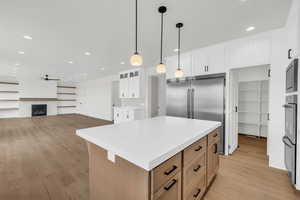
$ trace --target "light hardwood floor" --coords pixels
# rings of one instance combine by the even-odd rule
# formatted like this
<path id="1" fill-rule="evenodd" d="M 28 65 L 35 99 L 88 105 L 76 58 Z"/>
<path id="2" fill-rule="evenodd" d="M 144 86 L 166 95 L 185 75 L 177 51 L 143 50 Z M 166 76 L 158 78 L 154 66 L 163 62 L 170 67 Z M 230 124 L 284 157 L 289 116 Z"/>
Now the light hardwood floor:
<path id="1" fill-rule="evenodd" d="M 289 182 L 288 177 L 286 172 L 268 167 L 268 163 L 266 153 L 266 140 L 253 138 L 245 136 L 239 136 L 239 149 L 231 156 L 221 156 L 220 165 L 220 169 L 215 181 L 209 190 L 204 200 L 300 200 L 300 194 L 296 192 Z"/>
<path id="2" fill-rule="evenodd" d="M 86 117 L 79 115 L 64 115 L 60 116 L 31 118 L 23 119 L 0 119 L 0 200 L 88 200 L 88 154 L 86 144 L 84 141 L 75 135 L 75 130 L 77 129 L 103 125 L 110 122 Z"/>
<path id="3" fill-rule="evenodd" d="M 21 119 L 0 119 L 0 200 L 88 200 L 88 156 L 86 144 L 84 141 L 75 135 L 75 129 L 84 128 L 109 124 L 110 122 L 87 117 L 80 115 L 64 115 L 62 116 L 44 117 Z M 225 157 L 221 156 L 220 169 L 218 176 L 204 199 L 211 200 L 299 200 L 300 198 L 289 184 L 286 173 L 278 170 L 268 168 L 265 154 L 266 148 L 265 142 L 245 137 L 240 137 L 240 148 L 233 156 Z"/>

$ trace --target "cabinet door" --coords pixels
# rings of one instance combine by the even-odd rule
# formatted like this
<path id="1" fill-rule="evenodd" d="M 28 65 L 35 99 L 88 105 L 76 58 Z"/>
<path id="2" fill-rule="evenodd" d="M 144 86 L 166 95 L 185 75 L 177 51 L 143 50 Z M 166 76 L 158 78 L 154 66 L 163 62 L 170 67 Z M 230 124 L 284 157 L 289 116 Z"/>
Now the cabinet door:
<path id="1" fill-rule="evenodd" d="M 261 65 L 270 64 L 270 60 L 271 44 L 270 40 L 267 38 L 258 38 L 260 39 L 256 39 L 245 41 L 243 40 L 234 42 L 226 47 L 226 65 L 227 65 L 231 68 L 235 68 Z"/>
<path id="2" fill-rule="evenodd" d="M 138 70 L 130 72 L 129 89 L 129 98 L 139 98 L 140 96 L 140 72 L 141 71 Z"/>
<path id="3" fill-rule="evenodd" d="M 181 55 L 181 67 L 183 71 L 184 75 L 184 77 L 191 76 L 192 76 L 192 62 L 191 55 L 190 53 L 186 53 Z M 167 70 L 166 75 L 167 79 L 170 79 L 175 78 L 175 73 L 178 67 L 178 58 L 177 56 L 167 57 Z"/>
<path id="4" fill-rule="evenodd" d="M 119 88 L 120 94 L 120 98 L 128 98 L 129 94 L 129 73 L 127 72 L 123 72 L 125 73 L 121 73 L 120 76 L 120 82 L 119 80 L 120 86 L 120 90 Z"/>
<path id="5" fill-rule="evenodd" d="M 179 173 L 176 175 L 170 180 L 165 184 L 164 184 L 160 190 L 155 193 L 152 197 L 152 200 L 181 200 L 181 173 Z"/>
<path id="6" fill-rule="evenodd" d="M 203 75 L 207 73 L 208 59 L 207 53 L 204 48 L 199 50 L 193 51 L 192 56 L 192 75 L 195 76 L 199 75 Z"/>
<path id="7" fill-rule="evenodd" d="M 168 57 L 166 61 L 166 77 L 167 79 L 171 79 L 175 77 L 175 72 L 177 68 L 177 57 L 175 56 L 171 56 L 173 57 Z"/>
<path id="8" fill-rule="evenodd" d="M 183 71 L 184 75 L 184 77 L 192 76 L 192 58 L 191 53 L 184 53 L 186 54 L 182 54 L 181 57 L 181 67 Z"/>
<path id="9" fill-rule="evenodd" d="M 215 175 L 216 175 L 219 168 L 219 156 L 217 152 L 218 148 L 218 142 L 214 143 L 208 147 L 207 156 L 207 186 L 209 186 Z"/>
<path id="10" fill-rule="evenodd" d="M 208 47 L 206 50 L 208 57 L 208 61 L 206 73 L 207 74 L 225 73 L 226 72 L 225 65 L 225 47 L 222 45 L 215 45 L 217 46 Z"/>

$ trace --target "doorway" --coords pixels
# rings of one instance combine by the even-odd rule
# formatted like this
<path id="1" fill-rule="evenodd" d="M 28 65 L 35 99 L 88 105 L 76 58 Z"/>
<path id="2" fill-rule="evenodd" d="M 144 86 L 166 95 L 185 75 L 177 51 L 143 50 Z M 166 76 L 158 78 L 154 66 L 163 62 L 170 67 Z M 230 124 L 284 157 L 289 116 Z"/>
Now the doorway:
<path id="1" fill-rule="evenodd" d="M 229 140 L 231 148 L 229 152 L 231 154 L 242 144 L 244 145 L 255 144 L 261 147 L 260 149 L 265 149 L 265 154 L 268 154 L 267 149 L 268 129 L 270 113 L 269 112 L 269 83 L 270 65 L 264 65 L 262 66 L 258 66 L 236 69 L 230 71 L 231 80 L 230 89 L 230 104 L 233 109 L 233 111 L 230 116 L 231 122 L 230 140 Z"/>

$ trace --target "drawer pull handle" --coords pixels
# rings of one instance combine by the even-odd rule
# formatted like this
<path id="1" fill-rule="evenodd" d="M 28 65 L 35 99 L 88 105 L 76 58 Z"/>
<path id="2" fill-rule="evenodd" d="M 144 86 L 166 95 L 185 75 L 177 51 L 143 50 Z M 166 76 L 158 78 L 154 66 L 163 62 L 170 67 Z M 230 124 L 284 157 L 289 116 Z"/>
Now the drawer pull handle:
<path id="1" fill-rule="evenodd" d="M 200 151 L 202 148 L 202 146 L 200 146 L 196 149 L 195 150 L 196 152 Z"/>
<path id="2" fill-rule="evenodd" d="M 168 186 L 164 187 L 165 190 L 168 191 L 178 182 L 176 181 L 178 180 L 174 179 L 172 181 Z"/>
<path id="3" fill-rule="evenodd" d="M 168 176 L 169 175 L 177 169 L 177 166 L 175 165 L 173 165 L 172 169 L 168 171 L 164 172 L 164 174 Z"/>
<path id="4" fill-rule="evenodd" d="M 201 168 L 201 165 L 198 165 L 197 167 L 193 169 L 195 173 L 196 172 L 200 170 L 199 169 Z"/>
<path id="5" fill-rule="evenodd" d="M 213 136 L 214 138 L 218 136 L 218 133 L 217 133 Z"/>
<path id="6" fill-rule="evenodd" d="M 193 195 L 194 198 L 197 198 L 201 192 L 201 189 L 198 189 L 196 194 Z"/>

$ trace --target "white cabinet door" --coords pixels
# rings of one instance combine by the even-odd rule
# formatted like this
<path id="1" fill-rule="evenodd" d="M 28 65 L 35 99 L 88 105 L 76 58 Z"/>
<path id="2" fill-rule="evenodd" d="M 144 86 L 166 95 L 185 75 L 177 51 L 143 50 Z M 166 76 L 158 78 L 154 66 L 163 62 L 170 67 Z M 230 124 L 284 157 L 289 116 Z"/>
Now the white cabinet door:
<path id="1" fill-rule="evenodd" d="M 207 63 L 209 62 L 207 52 L 206 53 L 205 49 L 198 49 L 200 50 L 193 51 L 192 54 L 192 76 L 194 76 L 203 75 L 207 73 L 207 69 L 209 64 Z"/>
<path id="2" fill-rule="evenodd" d="M 125 119 L 125 114 L 124 109 L 118 108 L 119 107 L 115 107 L 114 110 L 114 122 L 115 124 L 122 123 Z"/>
<path id="3" fill-rule="evenodd" d="M 135 70 L 135 71 L 130 72 L 129 85 L 129 98 L 139 98 L 140 96 L 140 77 L 141 79 L 140 75 L 140 71 L 139 70 Z"/>
<path id="4" fill-rule="evenodd" d="M 258 38 L 260 39 L 255 39 L 246 41 L 242 41 L 234 42 L 226 47 L 226 64 L 230 68 L 235 68 L 261 65 L 270 64 L 271 43 L 269 38 Z"/>
<path id="5" fill-rule="evenodd" d="M 192 76 L 192 60 L 191 53 L 185 53 L 181 55 L 181 67 L 183 71 L 184 75 L 184 77 Z M 175 74 L 175 71 L 174 72 Z"/>
<path id="6" fill-rule="evenodd" d="M 166 61 L 166 77 L 167 79 L 171 79 L 175 77 L 175 72 L 177 68 L 177 56 L 171 56 L 173 57 L 168 57 Z"/>
<path id="7" fill-rule="evenodd" d="M 183 71 L 184 75 L 184 77 L 191 76 L 192 74 L 192 64 L 191 53 L 185 53 L 181 55 L 181 67 Z M 175 78 L 175 73 L 178 67 L 178 57 L 176 56 L 171 56 L 173 57 L 168 57 L 167 60 L 166 64 L 167 66 L 167 70 L 166 75 L 167 79 L 170 79 Z"/>
<path id="8" fill-rule="evenodd" d="M 203 75 L 221 73 L 225 73 L 225 50 L 223 45 L 218 45 L 210 47 L 204 48 L 197 50 L 192 53 L 192 76 Z"/>
<path id="9" fill-rule="evenodd" d="M 225 73 L 226 72 L 225 63 L 225 49 L 223 45 L 217 45 L 207 48 L 206 50 L 208 57 L 208 61 L 206 73 L 207 74 Z"/>
<path id="10" fill-rule="evenodd" d="M 120 84 L 119 86 L 120 98 L 128 98 L 129 96 L 129 73 L 127 72 L 122 72 L 124 73 L 120 73 L 120 79 L 119 84 Z"/>

